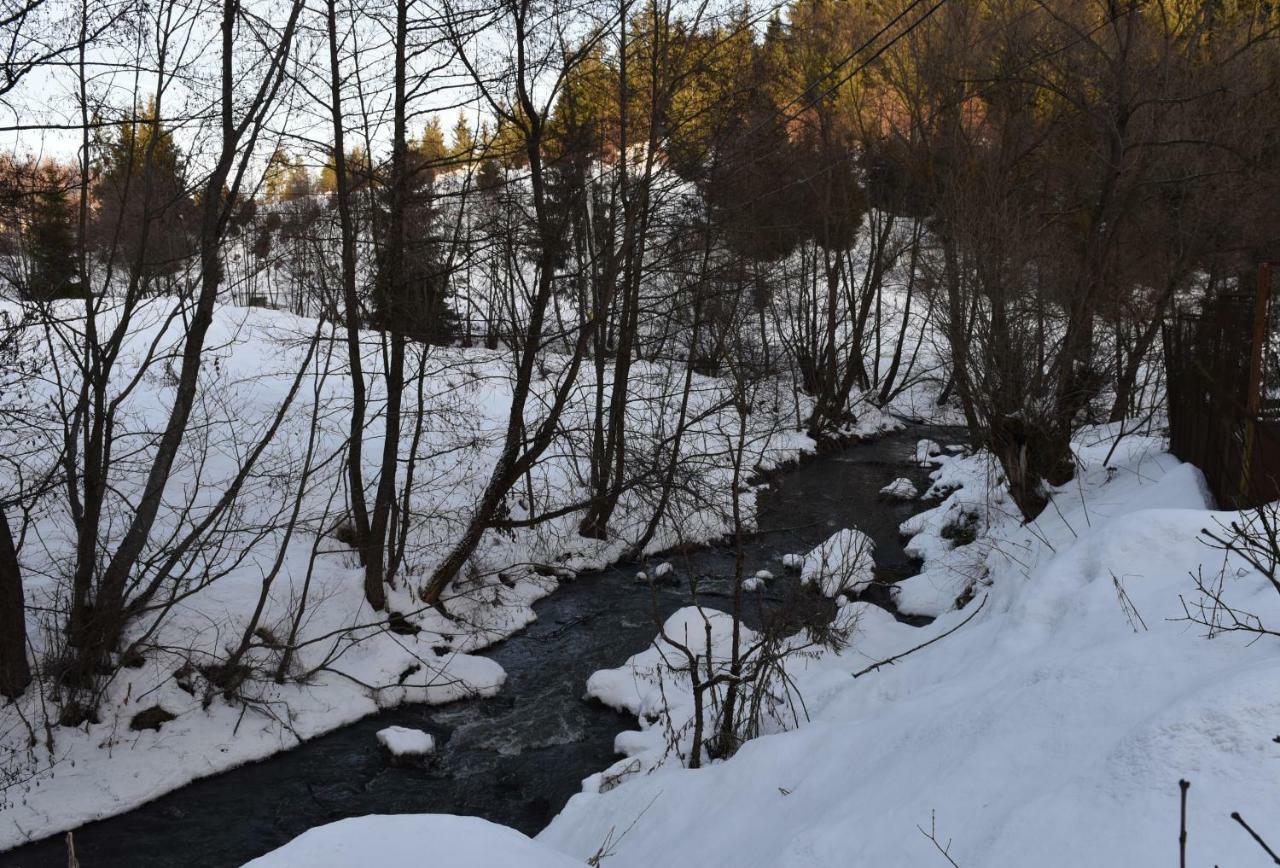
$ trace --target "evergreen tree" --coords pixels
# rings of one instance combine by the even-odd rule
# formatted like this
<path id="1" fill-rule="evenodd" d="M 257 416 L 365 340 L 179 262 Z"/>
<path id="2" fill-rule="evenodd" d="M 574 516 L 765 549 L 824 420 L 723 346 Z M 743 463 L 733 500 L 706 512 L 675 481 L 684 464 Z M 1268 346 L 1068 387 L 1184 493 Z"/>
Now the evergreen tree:
<path id="1" fill-rule="evenodd" d="M 469 161 L 472 157 L 476 147 L 475 140 L 464 115 L 460 113 L 452 132 L 452 149 L 451 153 L 454 158 L 461 161 Z"/>
<path id="2" fill-rule="evenodd" d="M 337 184 L 336 169 L 334 163 L 334 158 L 331 152 L 326 160 L 320 172 L 317 184 L 317 191 L 325 195 L 331 195 L 337 192 Z"/>
<path id="3" fill-rule="evenodd" d="M 45 167 L 40 173 L 40 185 L 33 195 L 30 219 L 26 240 L 29 271 L 26 295 L 33 299 L 51 299 L 73 295 L 77 284 L 76 245 L 66 179 L 52 167 Z"/>
<path id="4" fill-rule="evenodd" d="M 312 191 L 312 181 L 310 172 L 301 156 L 291 157 L 285 150 L 277 149 L 270 158 L 264 180 L 264 196 L 267 202 L 282 202 L 293 201 L 310 195 Z"/>
<path id="5" fill-rule="evenodd" d="M 98 139 L 98 176 L 93 193 L 98 205 L 93 226 L 93 240 L 101 256 L 125 268 L 145 288 L 153 278 L 175 272 L 194 251 L 193 233 L 197 215 L 186 188 L 182 155 L 169 131 L 158 117 L 154 103 L 116 126 L 114 135 Z"/>
<path id="6" fill-rule="evenodd" d="M 263 184 L 263 194 L 266 201 L 270 203 L 282 201 L 285 197 L 290 172 L 292 167 L 290 158 L 287 152 L 278 147 L 269 158 Z"/>
<path id="7" fill-rule="evenodd" d="M 417 157 L 429 166 L 435 166 L 447 159 L 450 153 L 446 144 L 445 135 L 438 117 L 433 115 L 425 127 L 421 138 L 414 147 Z"/>

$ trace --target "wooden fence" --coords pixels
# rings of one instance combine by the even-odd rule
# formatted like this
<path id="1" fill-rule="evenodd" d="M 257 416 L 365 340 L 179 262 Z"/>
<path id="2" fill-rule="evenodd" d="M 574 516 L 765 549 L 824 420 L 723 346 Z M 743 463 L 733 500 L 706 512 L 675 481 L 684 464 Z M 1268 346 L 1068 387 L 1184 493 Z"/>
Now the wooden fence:
<path id="1" fill-rule="evenodd" d="M 1204 473 L 1213 494 L 1222 508 L 1245 508 L 1280 499 L 1280 351 L 1280 303 L 1272 304 L 1272 263 L 1262 266 L 1256 291 L 1219 295 L 1203 300 L 1195 311 L 1179 311 L 1165 324 L 1163 332 L 1167 377 L 1171 449 L 1178 458 L 1196 464 Z"/>

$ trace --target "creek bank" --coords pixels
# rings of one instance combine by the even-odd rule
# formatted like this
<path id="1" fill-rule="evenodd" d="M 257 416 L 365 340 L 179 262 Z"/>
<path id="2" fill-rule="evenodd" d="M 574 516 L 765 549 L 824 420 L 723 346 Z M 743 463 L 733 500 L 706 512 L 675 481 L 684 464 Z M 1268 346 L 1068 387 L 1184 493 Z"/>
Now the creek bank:
<path id="1" fill-rule="evenodd" d="M 733 548 L 715 544 L 671 556 L 647 558 L 648 565 L 670 562 L 679 584 L 650 587 L 635 583 L 636 565 L 621 565 L 577 577 L 534 606 L 538 621 L 483 653 L 506 669 L 507 681 L 499 695 L 440 706 L 404 705 L 376 714 L 263 760 L 194 782 L 131 811 L 83 826 L 74 833 L 80 863 L 97 868 L 148 868 L 178 864 L 198 868 L 237 866 L 282 844 L 313 826 L 361 814 L 448 813 L 480 816 L 532 835 L 545 827 L 586 778 L 613 763 L 615 735 L 634 726 L 634 718 L 582 699 L 586 680 L 595 671 L 616 666 L 652 641 L 658 620 L 689 604 L 687 577 L 700 576 L 700 601 L 711 607 L 723 606 L 733 579 Z M 914 463 L 915 443 L 925 436 L 946 442 L 962 437 L 956 430 L 910 426 L 881 438 L 799 462 L 759 494 L 758 528 L 746 542 L 746 574 L 766 569 L 778 576 L 765 598 L 776 603 L 793 583 L 783 580 L 782 555 L 806 552 L 842 527 L 856 527 L 876 540 L 877 581 L 861 597 L 892 610 L 887 583 L 904 577 L 914 569 L 898 534 L 898 525 L 922 504 L 885 502 L 877 492 L 890 481 L 904 475 L 926 488 L 929 470 Z M 393 725 L 430 733 L 438 747 L 435 763 L 390 765 L 375 734 Z M 2 868 L 61 868 L 67 864 L 63 837 L 57 836 L 0 854 Z"/>

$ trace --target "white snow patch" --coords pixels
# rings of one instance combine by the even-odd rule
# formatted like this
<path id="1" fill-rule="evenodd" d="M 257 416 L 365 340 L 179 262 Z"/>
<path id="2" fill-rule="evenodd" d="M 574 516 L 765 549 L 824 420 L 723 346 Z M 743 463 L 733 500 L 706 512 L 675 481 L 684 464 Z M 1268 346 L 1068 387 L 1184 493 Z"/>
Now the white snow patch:
<path id="1" fill-rule="evenodd" d="M 915 484 L 909 479 L 902 477 L 894 480 L 880 489 L 880 495 L 889 498 L 901 500 L 908 500 L 915 499 L 918 495 L 918 490 Z"/>
<path id="2" fill-rule="evenodd" d="M 928 466 L 935 463 L 934 458 L 943 454 L 943 449 L 940 444 L 930 439 L 922 439 L 917 443 L 915 455 L 915 459 L 916 463 L 922 466 Z"/>
<path id="3" fill-rule="evenodd" d="M 855 529 L 841 529 L 805 555 L 801 568 L 801 581 L 805 584 L 816 583 L 825 596 L 833 598 L 842 594 L 855 594 L 866 588 L 874 579 L 874 542 L 867 534 Z"/>
<path id="4" fill-rule="evenodd" d="M 308 830 L 284 846 L 248 863 L 244 868 L 358 868 L 362 866 L 396 866 L 437 865 L 452 868 L 496 868 L 500 866 L 519 866 L 523 868 L 580 868 L 582 863 L 533 840 L 513 829 L 475 817 L 440 814 L 421 815 L 372 815 L 344 819 Z"/>
<path id="5" fill-rule="evenodd" d="M 432 754 L 435 750 L 435 741 L 432 735 L 421 730 L 398 726 L 391 726 L 378 731 L 376 735 L 377 741 L 394 756 L 418 756 Z"/>

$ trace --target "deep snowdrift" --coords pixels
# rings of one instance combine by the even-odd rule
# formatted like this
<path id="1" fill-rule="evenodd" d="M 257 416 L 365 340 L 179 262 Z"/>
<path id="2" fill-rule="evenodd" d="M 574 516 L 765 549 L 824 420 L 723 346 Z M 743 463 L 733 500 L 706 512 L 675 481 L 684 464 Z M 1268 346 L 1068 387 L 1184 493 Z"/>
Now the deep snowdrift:
<path id="1" fill-rule="evenodd" d="M 1161 453 L 1151 439 L 1123 441 L 1109 469 L 1101 466 L 1111 441 L 1077 447 L 1084 470 L 1035 524 L 1024 527 L 1010 518 L 1005 498 L 987 493 L 985 458 L 944 458 L 937 477 L 944 487 L 964 485 L 937 508 L 908 524 L 922 532 L 917 548 L 937 560 L 952 544 L 939 533 L 960 511 L 976 513 L 978 540 L 966 546 L 980 570 L 956 574 L 944 595 L 971 599 L 965 611 L 948 611 L 926 629 L 907 628 L 871 606 L 851 604 L 859 619 L 852 649 L 797 666 L 796 674 L 813 720 L 797 729 L 748 742 L 733 759 L 695 772 L 666 766 L 604 792 L 577 795 L 538 840 L 580 858 L 593 854 L 612 829 L 630 831 L 613 845 L 609 866 L 650 865 L 656 852 L 670 865 L 726 864 L 768 866 L 947 864 L 924 833 L 936 819 L 937 837 L 961 866 L 1168 864 L 1177 858 L 1178 778 L 1190 779 L 1188 864 L 1262 864 L 1264 854 L 1228 816 L 1236 809 L 1264 826 L 1280 812 L 1280 748 L 1273 741 L 1280 723 L 1280 660 L 1273 642 L 1224 633 L 1207 642 L 1204 628 L 1186 622 L 1181 599 L 1195 599 L 1192 570 L 1214 575 L 1224 567 L 1222 554 L 1197 540 L 1200 529 L 1230 515 L 1209 513 L 1199 472 Z M 1265 616 L 1280 613 L 1276 595 L 1262 576 L 1228 563 L 1227 588 L 1234 604 Z M 855 680 L 850 674 L 953 629 L 982 606 L 970 622 L 937 643 Z M 940 584 L 941 574 L 932 568 L 910 584 Z"/>

